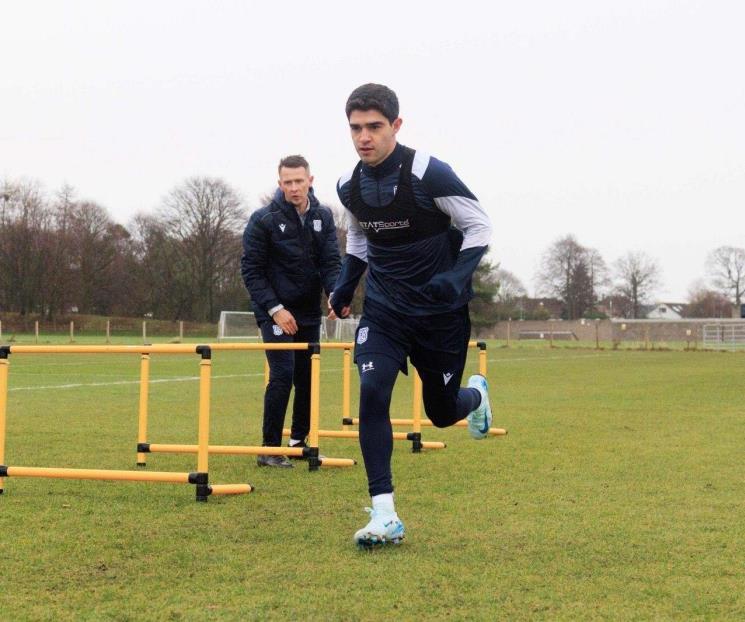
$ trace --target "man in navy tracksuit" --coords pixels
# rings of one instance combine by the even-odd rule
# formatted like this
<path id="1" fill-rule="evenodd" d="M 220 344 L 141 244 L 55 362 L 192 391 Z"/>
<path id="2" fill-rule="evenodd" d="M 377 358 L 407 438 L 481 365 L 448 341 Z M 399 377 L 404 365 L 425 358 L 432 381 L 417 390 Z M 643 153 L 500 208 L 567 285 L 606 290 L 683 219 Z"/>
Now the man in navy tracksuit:
<path id="1" fill-rule="evenodd" d="M 284 158 L 278 166 L 279 186 L 270 204 L 254 212 L 250 218 L 243 235 L 242 277 L 251 297 L 252 306 L 265 343 L 319 342 L 321 312 L 321 287 L 329 296 L 339 272 L 340 258 L 332 211 L 319 203 L 312 191 L 313 180 L 306 159 L 296 155 Z M 309 429 L 310 413 L 310 351 L 265 351 L 271 372 L 264 399 L 263 446 L 281 446 L 283 425 L 291 388 L 295 388 L 290 446 L 304 446 Z M 256 459 L 260 466 L 291 467 L 292 463 L 284 456 L 261 456 Z"/>
<path id="2" fill-rule="evenodd" d="M 405 528 L 395 512 L 391 469 L 392 437 L 389 408 L 394 383 L 399 371 L 407 372 L 406 356 L 422 377 L 425 412 L 437 427 L 445 427 L 467 417 L 471 436 L 483 439 L 492 421 L 486 379 L 479 375 L 470 377 L 467 388 L 460 388 L 470 334 L 468 303 L 472 297 L 471 278 L 492 237 L 489 219 L 475 197 L 446 163 L 397 143 L 396 136 L 402 122 L 395 93 L 383 85 L 366 84 L 352 92 L 345 106 L 353 142 L 361 160 L 352 171 L 338 181 L 339 198 L 351 214 L 345 259 L 331 298 L 334 316 L 345 317 L 360 277 L 367 270 L 365 302 L 356 336 L 355 359 L 360 376 L 360 440 L 372 503 L 370 522 L 354 534 L 355 543 L 365 547 L 403 540 Z"/>

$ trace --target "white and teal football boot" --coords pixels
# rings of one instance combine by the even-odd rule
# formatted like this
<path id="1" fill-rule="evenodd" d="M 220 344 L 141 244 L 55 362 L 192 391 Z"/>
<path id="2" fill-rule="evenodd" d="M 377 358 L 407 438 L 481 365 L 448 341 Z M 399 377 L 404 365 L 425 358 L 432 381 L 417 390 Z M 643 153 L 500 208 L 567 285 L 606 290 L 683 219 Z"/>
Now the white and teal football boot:
<path id="1" fill-rule="evenodd" d="M 492 422 L 492 415 L 488 393 L 488 384 L 486 379 L 483 375 L 477 374 L 470 377 L 467 384 L 468 388 L 474 388 L 478 390 L 481 396 L 481 401 L 478 407 L 467 416 L 468 428 L 470 435 L 475 439 L 482 439 L 487 436 Z"/>
<path id="2" fill-rule="evenodd" d="M 359 547 L 368 549 L 387 544 L 400 544 L 404 537 L 405 531 L 404 526 L 395 512 L 378 511 L 371 508 L 364 508 L 370 515 L 370 520 L 366 526 L 356 532 L 354 536 L 354 541 Z"/>

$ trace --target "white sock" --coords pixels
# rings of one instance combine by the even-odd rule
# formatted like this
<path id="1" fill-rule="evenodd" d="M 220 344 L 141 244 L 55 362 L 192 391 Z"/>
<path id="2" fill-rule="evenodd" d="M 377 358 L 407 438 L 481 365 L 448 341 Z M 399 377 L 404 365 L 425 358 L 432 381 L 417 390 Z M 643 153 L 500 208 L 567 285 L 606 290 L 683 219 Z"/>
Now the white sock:
<path id="1" fill-rule="evenodd" d="M 305 441 L 301 440 L 298 440 L 290 438 L 289 443 L 288 443 L 290 447 L 293 447 L 301 444 Z"/>
<path id="2" fill-rule="evenodd" d="M 395 513 L 393 493 L 386 493 L 382 494 L 376 495 L 371 498 L 372 502 L 373 510 L 389 513 Z"/>

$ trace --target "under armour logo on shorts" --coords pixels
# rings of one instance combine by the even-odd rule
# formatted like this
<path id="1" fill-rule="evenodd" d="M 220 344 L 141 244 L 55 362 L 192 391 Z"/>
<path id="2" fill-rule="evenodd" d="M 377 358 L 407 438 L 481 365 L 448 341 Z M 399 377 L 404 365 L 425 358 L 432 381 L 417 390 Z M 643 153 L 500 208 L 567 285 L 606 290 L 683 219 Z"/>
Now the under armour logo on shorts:
<path id="1" fill-rule="evenodd" d="M 374 370 L 374 365 L 372 361 L 370 361 L 370 362 L 362 364 L 361 369 L 362 373 Z"/>
<path id="2" fill-rule="evenodd" d="M 363 327 L 359 329 L 356 342 L 358 343 L 356 344 L 362 344 L 366 342 L 368 337 L 368 335 L 369 327 Z"/>
<path id="3" fill-rule="evenodd" d="M 272 328 L 274 336 L 280 336 L 284 333 L 281 327 L 275 324 Z"/>

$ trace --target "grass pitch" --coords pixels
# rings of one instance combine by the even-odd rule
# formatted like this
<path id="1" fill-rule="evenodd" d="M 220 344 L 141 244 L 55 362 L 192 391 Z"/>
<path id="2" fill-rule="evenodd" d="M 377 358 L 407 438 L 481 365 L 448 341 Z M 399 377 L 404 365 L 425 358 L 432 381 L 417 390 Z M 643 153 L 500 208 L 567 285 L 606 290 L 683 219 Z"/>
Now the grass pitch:
<path id="1" fill-rule="evenodd" d="M 302 466 L 286 472 L 258 468 L 252 457 L 211 456 L 210 477 L 214 483 L 250 482 L 258 488 L 253 494 L 196 504 L 192 486 L 7 478 L 0 499 L 1 620 L 233 620 L 237 619 L 410 620 L 742 619 L 745 615 L 745 476 L 741 452 L 745 436 L 744 355 L 727 353 L 494 348 L 488 351 L 494 425 L 508 428 L 509 436 L 472 442 L 464 429 L 424 429 L 425 440 L 445 440 L 449 448 L 412 455 L 409 443 L 398 442 L 393 456 L 398 510 L 408 532 L 404 544 L 369 553 L 354 548 L 351 535 L 368 520 L 362 509 L 369 504 L 363 466 L 310 473 Z M 38 356 L 11 354 L 6 461 L 7 465 L 131 469 L 135 461 L 139 368 L 138 356 Z M 260 444 L 263 362 L 261 354 L 217 352 L 213 357 L 212 444 Z M 149 441 L 195 443 L 197 426 L 197 356 L 152 355 Z M 341 354 L 328 352 L 322 356 L 322 427 L 341 428 Z M 195 471 L 196 457 L 150 454 L 148 469 Z M 361 458 L 355 440 L 320 439 L 325 456 Z M 409 380 L 401 376 L 394 397 L 394 415 L 407 418 L 412 404 Z M 356 379 L 353 374 L 352 402 L 356 411 Z"/>

